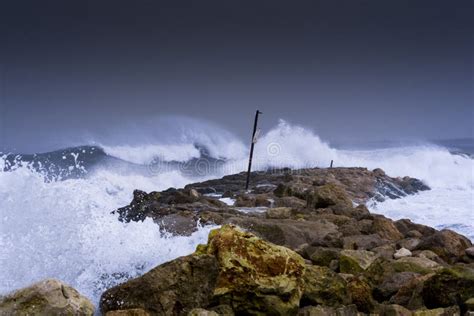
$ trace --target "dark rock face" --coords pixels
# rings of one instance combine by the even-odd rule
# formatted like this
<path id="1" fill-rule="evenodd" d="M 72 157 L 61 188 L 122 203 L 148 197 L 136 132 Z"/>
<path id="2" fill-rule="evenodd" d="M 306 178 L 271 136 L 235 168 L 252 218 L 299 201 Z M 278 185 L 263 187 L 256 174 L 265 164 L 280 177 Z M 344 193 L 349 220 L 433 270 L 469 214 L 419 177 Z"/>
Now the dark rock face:
<path id="1" fill-rule="evenodd" d="M 184 315 L 193 308 L 202 306 L 206 306 L 210 303 L 217 280 L 218 272 L 218 267 L 216 258 L 209 255 L 202 255 L 200 256 L 190 256 L 182 257 L 157 267 L 140 277 L 129 281 L 121 285 L 112 288 L 103 293 L 100 303 L 102 314 L 113 310 L 134 309 L 139 308 L 156 315 Z"/>
<path id="2" fill-rule="evenodd" d="M 463 311 L 466 311 L 465 303 L 469 298 L 474 297 L 474 267 L 458 266 L 453 268 L 440 271 L 426 281 L 423 285 L 422 297 L 425 304 L 428 308 L 445 307 L 455 305 L 459 305 Z"/>

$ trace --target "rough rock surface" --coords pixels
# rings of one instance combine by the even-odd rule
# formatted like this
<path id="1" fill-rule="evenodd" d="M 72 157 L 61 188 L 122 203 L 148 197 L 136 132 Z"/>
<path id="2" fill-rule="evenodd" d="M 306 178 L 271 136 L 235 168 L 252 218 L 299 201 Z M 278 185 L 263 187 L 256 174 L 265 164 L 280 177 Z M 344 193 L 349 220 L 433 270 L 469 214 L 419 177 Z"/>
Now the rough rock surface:
<path id="1" fill-rule="evenodd" d="M 194 254 L 171 261 L 154 269 L 142 276 L 108 290 L 101 296 L 101 309 L 103 313 L 113 310 L 140 308 L 153 315 L 184 315 L 196 308 L 227 304 L 236 312 L 259 314 L 289 315 L 297 312 L 304 285 L 303 275 L 305 270 L 304 260 L 298 254 L 287 248 L 271 244 L 249 233 L 241 231 L 233 226 L 227 225 L 210 233 L 208 244 L 199 246 Z"/>
<path id="2" fill-rule="evenodd" d="M 74 316 L 77 315 L 93 315 L 95 310 L 94 306 L 87 298 L 83 296 L 75 289 L 55 279 L 47 279 L 33 284 L 28 287 L 18 290 L 6 296 L 0 298 L 0 315 L 66 315 Z"/>
<path id="3" fill-rule="evenodd" d="M 446 314 L 458 310 L 463 313 L 467 311 L 469 299 L 473 297 L 472 272 L 474 261 L 471 251 L 472 244 L 467 238 L 449 230 L 441 231 L 403 219 L 394 221 L 381 215 L 371 214 L 363 203 L 371 199 L 378 201 L 388 198 L 399 198 L 428 188 L 415 178 L 390 178 L 380 169 L 372 171 L 361 168 L 335 168 L 331 169 L 282 170 L 252 173 L 250 192 L 244 192 L 245 174 L 232 175 L 219 179 L 189 185 L 184 188 L 148 193 L 136 191 L 131 204 L 116 211 L 122 221 L 139 220 L 149 217 L 160 224 L 160 229 L 176 234 L 191 234 L 199 224 L 223 225 L 222 229 L 211 232 L 207 245 L 200 246 L 193 255 L 180 258 L 156 268 L 143 276 L 120 285 L 104 293 L 101 307 L 103 311 L 139 308 L 152 315 L 185 315 L 191 311 L 229 315 L 237 314 L 266 315 L 357 315 L 361 313 L 387 315 L 410 315 L 428 313 Z M 199 262 L 206 260 L 207 264 L 198 269 L 184 268 L 186 261 Z M 235 205 L 227 205 L 219 200 L 219 194 L 235 200 Z"/>
<path id="4" fill-rule="evenodd" d="M 195 256 L 191 255 L 182 257 L 157 267 L 142 276 L 110 289 L 102 294 L 100 302 L 101 311 L 104 314 L 110 311 L 129 309 L 141 309 L 153 315 L 182 315 L 194 308 L 208 305 L 213 295 L 213 291 L 217 281 L 218 273 L 218 266 L 216 258 L 210 255 Z"/>

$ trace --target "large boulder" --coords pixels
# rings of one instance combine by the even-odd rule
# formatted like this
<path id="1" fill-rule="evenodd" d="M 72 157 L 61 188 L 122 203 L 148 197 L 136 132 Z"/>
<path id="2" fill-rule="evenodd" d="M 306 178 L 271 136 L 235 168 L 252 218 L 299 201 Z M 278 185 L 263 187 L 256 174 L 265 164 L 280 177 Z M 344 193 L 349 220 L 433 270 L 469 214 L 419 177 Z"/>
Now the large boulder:
<path id="1" fill-rule="evenodd" d="M 217 280 L 218 274 L 218 263 L 214 255 L 192 255 L 179 258 L 159 266 L 140 277 L 129 281 L 110 289 L 103 293 L 100 302 L 103 315 L 112 310 L 141 309 L 154 315 L 184 315 L 194 308 L 206 306 L 210 303 Z"/>
<path id="2" fill-rule="evenodd" d="M 75 289 L 55 279 L 46 279 L 19 290 L 0 298 L 0 315 L 54 315 L 68 315 L 72 316 L 79 315 L 83 316 L 88 315 L 93 315 L 95 310 L 94 306 L 87 298 L 83 296 Z"/>
<path id="3" fill-rule="evenodd" d="M 214 302 L 230 305 L 236 313 L 286 315 L 297 312 L 304 285 L 303 277 L 305 270 L 304 259 L 296 253 L 287 248 L 269 243 L 248 232 L 244 232 L 231 225 L 226 225 L 221 228 L 210 232 L 208 245 L 199 247 L 197 252 L 214 256 L 217 260 L 219 267 L 219 275 L 213 292 Z"/>
<path id="4" fill-rule="evenodd" d="M 232 312 L 259 315 L 269 314 L 276 315 L 296 314 L 303 293 L 305 265 L 304 259 L 290 249 L 269 243 L 248 232 L 243 231 L 232 225 L 225 225 L 218 229 L 211 231 L 207 245 L 199 245 L 194 254 L 178 258 L 155 268 L 142 276 L 108 290 L 101 296 L 101 308 L 103 315 L 111 311 L 140 309 L 152 315 L 185 315 L 202 311 L 195 308 L 204 308 L 218 313 L 218 307 L 229 306 Z"/>

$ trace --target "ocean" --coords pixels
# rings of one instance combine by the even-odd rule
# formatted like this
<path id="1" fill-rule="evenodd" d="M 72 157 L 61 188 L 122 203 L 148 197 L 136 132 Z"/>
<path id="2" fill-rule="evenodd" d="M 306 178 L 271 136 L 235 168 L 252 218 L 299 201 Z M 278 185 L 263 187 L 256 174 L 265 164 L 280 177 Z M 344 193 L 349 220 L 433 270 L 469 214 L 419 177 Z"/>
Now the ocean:
<path id="1" fill-rule="evenodd" d="M 0 274 L 0 295 L 44 278 L 54 277 L 67 282 L 97 303 L 101 293 L 108 287 L 145 272 L 156 265 L 193 252 L 197 244 L 206 242 L 211 226 L 202 227 L 190 236 L 175 236 L 160 233 L 158 226 L 150 220 L 138 223 L 122 223 L 110 212 L 130 202 L 133 190 L 156 191 L 243 171 L 247 165 L 248 143 L 217 127 L 202 128 L 197 124 L 190 124 L 189 129 L 183 128 L 174 131 L 172 136 L 125 138 L 112 140 L 96 139 L 80 144 L 75 142 L 45 153 L 23 154 L 12 152 L 0 153 Z M 405 218 L 440 229 L 448 228 L 463 234 L 474 240 L 474 143 L 473 139 L 417 143 L 367 143 L 333 146 L 323 140 L 311 130 L 282 121 L 278 125 L 262 135 L 256 145 L 253 171 L 277 167 L 303 168 L 308 167 L 328 167 L 332 159 L 334 166 L 381 168 L 390 176 L 409 176 L 421 179 L 432 189 L 400 199 L 381 202 L 371 201 L 367 203 L 370 210 L 395 219 Z"/>

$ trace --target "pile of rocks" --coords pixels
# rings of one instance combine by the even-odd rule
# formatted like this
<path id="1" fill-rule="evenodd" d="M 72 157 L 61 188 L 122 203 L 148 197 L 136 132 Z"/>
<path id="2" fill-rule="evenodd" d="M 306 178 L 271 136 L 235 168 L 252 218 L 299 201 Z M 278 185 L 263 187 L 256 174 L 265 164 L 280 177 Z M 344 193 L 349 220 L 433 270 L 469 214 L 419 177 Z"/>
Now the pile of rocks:
<path id="1" fill-rule="evenodd" d="M 142 220 L 151 216 L 165 231 L 177 234 L 190 234 L 196 229 L 197 223 L 222 225 L 210 233 L 207 245 L 200 245 L 194 253 L 159 266 L 145 274 L 108 290 L 101 296 L 100 309 L 104 315 L 362 315 L 465 315 L 474 310 L 474 249 L 470 240 L 450 230 L 438 230 L 406 220 L 393 221 L 381 215 L 371 214 L 362 203 L 373 198 L 394 198 L 426 188 L 420 181 L 410 178 L 396 179 L 388 177 L 380 170 L 370 171 L 358 168 L 304 170 L 294 175 L 285 170 L 275 174 L 254 174 L 254 185 L 249 193 L 241 190 L 243 175 L 228 176 L 221 179 L 190 185 L 183 189 L 148 193 L 135 190 L 133 203 L 116 211 L 121 221 Z M 0 300 L 0 313 L 50 303 L 21 291 Z M 90 315 L 90 304 L 70 302 L 74 295 L 68 295 L 66 306 L 74 306 L 73 315 Z M 234 200 L 236 205 L 228 205 L 219 200 L 220 195 Z M 240 207 L 251 208 L 258 207 L 259 212 L 241 212 Z M 398 196 L 383 194 L 388 188 Z"/>

